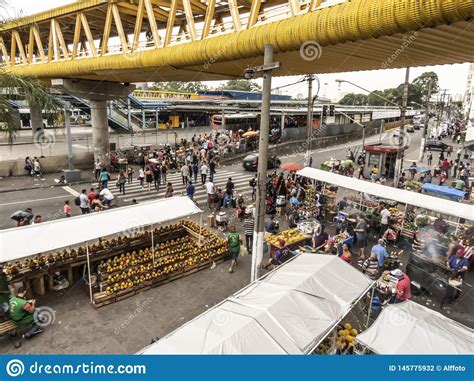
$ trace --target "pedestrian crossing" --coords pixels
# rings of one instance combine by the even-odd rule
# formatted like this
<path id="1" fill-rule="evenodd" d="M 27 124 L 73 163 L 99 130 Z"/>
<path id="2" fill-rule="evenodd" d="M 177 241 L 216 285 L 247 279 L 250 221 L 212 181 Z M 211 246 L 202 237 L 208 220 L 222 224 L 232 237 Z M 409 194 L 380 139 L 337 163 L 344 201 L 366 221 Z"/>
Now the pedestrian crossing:
<path id="1" fill-rule="evenodd" d="M 109 188 L 117 199 L 121 201 L 119 205 L 126 204 L 130 204 L 134 199 L 139 202 L 154 200 L 164 198 L 166 189 L 166 185 L 162 183 L 157 191 L 152 182 L 150 191 L 148 191 L 148 186 L 146 181 L 142 190 L 139 181 L 134 178 L 132 184 L 125 184 L 125 195 L 119 194 L 118 189 L 115 185 L 115 180 L 109 181 Z M 231 177 L 235 187 L 234 192 L 235 196 L 242 194 L 247 201 L 251 197 L 251 189 L 249 185 L 249 180 L 255 176 L 251 173 L 241 173 L 225 170 L 218 170 L 214 177 L 214 184 L 216 188 L 220 188 L 224 191 L 229 177 Z M 174 190 L 174 196 L 185 194 L 187 185 L 182 184 L 182 175 L 178 172 L 176 173 L 168 173 L 166 181 L 171 182 Z M 191 179 L 195 188 L 194 201 L 199 205 L 203 205 L 207 204 L 207 197 L 206 188 L 201 183 L 201 178 L 198 174 L 197 183 L 194 182 L 194 178 Z"/>

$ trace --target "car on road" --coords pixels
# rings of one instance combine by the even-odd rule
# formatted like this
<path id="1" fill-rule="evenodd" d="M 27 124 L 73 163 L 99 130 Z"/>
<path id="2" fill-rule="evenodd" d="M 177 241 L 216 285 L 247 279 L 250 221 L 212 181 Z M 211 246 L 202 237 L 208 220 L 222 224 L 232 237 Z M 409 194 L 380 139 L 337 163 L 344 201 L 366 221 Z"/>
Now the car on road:
<path id="1" fill-rule="evenodd" d="M 401 130 L 397 129 L 393 132 L 393 137 L 399 137 L 400 135 L 400 131 Z"/>
<path id="2" fill-rule="evenodd" d="M 406 127 L 406 131 L 410 133 L 414 133 L 415 131 L 414 126 L 411 125 Z"/>
<path id="3" fill-rule="evenodd" d="M 257 171 L 258 165 L 258 154 L 248 154 L 243 160 L 243 167 L 245 170 L 252 171 Z M 281 165 L 281 160 L 275 155 L 271 155 L 268 159 L 267 165 L 267 169 L 272 169 L 277 168 Z"/>
<path id="4" fill-rule="evenodd" d="M 421 127 L 420 124 L 416 124 L 412 127 L 416 130 L 420 130 Z"/>
<path id="5" fill-rule="evenodd" d="M 425 150 L 431 150 L 446 151 L 449 145 L 441 141 L 437 140 L 427 140 L 425 143 L 425 147 L 424 145 Z"/>

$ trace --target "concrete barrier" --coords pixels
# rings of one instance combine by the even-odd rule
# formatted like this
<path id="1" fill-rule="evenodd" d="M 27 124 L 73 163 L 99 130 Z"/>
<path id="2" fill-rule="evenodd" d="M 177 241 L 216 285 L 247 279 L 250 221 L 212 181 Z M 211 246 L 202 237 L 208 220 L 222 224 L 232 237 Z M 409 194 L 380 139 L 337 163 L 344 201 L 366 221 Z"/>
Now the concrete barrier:
<path id="1" fill-rule="evenodd" d="M 67 155 L 61 155 L 59 156 L 55 156 L 40 158 L 40 165 L 41 163 L 43 173 L 56 173 L 68 168 Z M 16 160 L 0 161 L 0 177 L 19 176 L 27 174 L 24 168 L 24 159 L 20 159 Z M 91 169 L 93 165 L 93 152 L 88 153 L 79 153 L 74 155 L 75 165 L 77 169 Z"/>

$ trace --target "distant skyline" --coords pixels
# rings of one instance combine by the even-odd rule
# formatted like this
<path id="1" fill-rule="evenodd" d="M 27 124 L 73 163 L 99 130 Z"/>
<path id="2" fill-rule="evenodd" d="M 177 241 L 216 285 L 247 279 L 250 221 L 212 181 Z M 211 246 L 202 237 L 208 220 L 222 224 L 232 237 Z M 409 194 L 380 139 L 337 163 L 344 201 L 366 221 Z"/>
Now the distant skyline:
<path id="1" fill-rule="evenodd" d="M 328 97 L 334 99 L 338 98 L 341 93 L 356 92 L 363 92 L 348 84 L 342 84 L 340 88 L 335 82 L 336 79 L 345 79 L 361 85 L 369 90 L 381 90 L 397 86 L 404 81 L 405 69 L 388 69 L 384 70 L 378 70 L 330 74 L 317 74 L 320 79 L 321 87 L 319 95 Z M 469 68 L 469 63 L 463 64 L 431 66 L 410 68 L 410 81 L 427 71 L 433 71 L 437 73 L 439 78 L 439 85 L 441 89 L 447 89 L 450 94 L 462 97 L 465 93 Z M 34 0 L 6 0 L 7 4 L 6 8 L 0 9 L 0 15 L 4 18 L 13 18 L 22 15 L 28 15 L 44 11 L 48 9 L 74 2 L 70 0 L 49 0 L 45 2 Z M 305 97 L 307 92 L 307 86 L 305 82 L 282 89 L 282 93 L 294 96 L 301 94 Z M 274 77 L 272 83 L 273 89 L 296 81 L 303 76 L 282 77 Z M 220 82 L 205 82 L 209 86 L 217 86 Z M 257 82 L 261 84 L 260 78 Z"/>

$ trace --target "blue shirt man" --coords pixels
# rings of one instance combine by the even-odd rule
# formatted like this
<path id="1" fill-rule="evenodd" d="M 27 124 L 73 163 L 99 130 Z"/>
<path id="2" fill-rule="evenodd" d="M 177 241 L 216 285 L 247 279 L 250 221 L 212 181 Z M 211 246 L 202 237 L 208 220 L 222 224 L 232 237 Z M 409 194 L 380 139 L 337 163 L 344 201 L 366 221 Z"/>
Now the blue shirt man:
<path id="1" fill-rule="evenodd" d="M 381 268 L 385 267 L 384 266 L 384 262 L 385 260 L 389 255 L 387 251 L 384 247 L 385 243 L 381 238 L 378 242 L 378 244 L 373 246 L 370 252 L 376 254 L 377 258 L 378 266 Z"/>
<path id="2" fill-rule="evenodd" d="M 189 182 L 189 184 L 186 189 L 186 193 L 189 198 L 192 199 L 193 199 L 193 196 L 195 192 L 195 188 L 193 184 L 191 183 L 193 182 Z"/>

